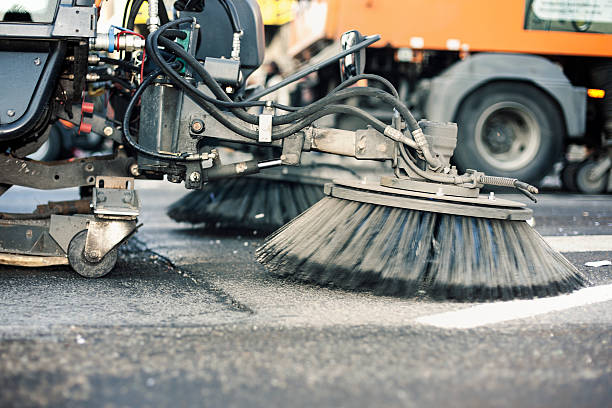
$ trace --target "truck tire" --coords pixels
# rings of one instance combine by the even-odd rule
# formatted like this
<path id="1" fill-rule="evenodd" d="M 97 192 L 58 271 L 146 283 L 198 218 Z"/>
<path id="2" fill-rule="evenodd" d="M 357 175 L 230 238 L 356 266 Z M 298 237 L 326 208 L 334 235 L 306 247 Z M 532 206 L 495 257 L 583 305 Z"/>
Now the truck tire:
<path id="1" fill-rule="evenodd" d="M 562 151 L 564 136 L 563 120 L 557 107 L 550 97 L 536 87 L 522 83 L 499 82 L 487 85 L 470 94 L 461 104 L 456 119 L 458 126 L 458 141 L 454 159 L 460 170 L 471 169 L 481 170 L 490 175 L 513 177 L 536 185 L 550 170 Z"/>
<path id="2" fill-rule="evenodd" d="M 591 179 L 591 172 L 597 167 L 598 163 L 593 160 L 588 160 L 579 167 L 576 174 L 576 185 L 579 192 L 586 194 L 600 194 L 605 192 L 608 185 L 609 170 L 600 178 L 595 180 Z"/>

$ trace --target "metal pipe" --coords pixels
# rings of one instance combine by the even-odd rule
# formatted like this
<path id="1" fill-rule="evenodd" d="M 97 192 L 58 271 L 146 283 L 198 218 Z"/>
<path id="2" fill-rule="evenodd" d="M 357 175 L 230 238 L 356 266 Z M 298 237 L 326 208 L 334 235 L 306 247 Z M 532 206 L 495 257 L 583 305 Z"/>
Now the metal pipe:
<path id="1" fill-rule="evenodd" d="M 151 33 L 155 31 L 159 28 L 161 22 L 159 16 L 159 4 L 157 0 L 148 0 L 149 12 L 149 18 L 147 22 L 148 31 Z"/>
<path id="2" fill-rule="evenodd" d="M 260 170 L 263 169 L 274 167 L 282 165 L 282 160 L 278 159 L 277 160 L 273 160 L 264 162 L 260 162 L 258 163 L 258 167 Z"/>

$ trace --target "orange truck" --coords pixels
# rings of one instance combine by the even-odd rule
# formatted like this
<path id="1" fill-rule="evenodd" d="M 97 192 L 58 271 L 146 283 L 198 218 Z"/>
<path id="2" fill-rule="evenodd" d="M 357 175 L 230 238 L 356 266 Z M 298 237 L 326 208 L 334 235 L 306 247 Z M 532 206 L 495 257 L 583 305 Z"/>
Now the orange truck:
<path id="1" fill-rule="evenodd" d="M 455 155 L 456 165 L 463 170 L 469 166 L 493 174 L 516 177 L 537 183 L 562 159 L 570 143 L 586 145 L 591 153 L 587 160 L 566 166 L 562 174 L 563 181 L 568 188 L 590 193 L 612 190 L 611 163 L 612 124 L 612 0 L 512 0 L 502 1 L 480 0 L 314 0 L 297 2 L 296 14 L 289 27 L 290 55 L 307 55 L 338 38 L 345 31 L 356 28 L 365 34 L 381 34 L 382 40 L 367 51 L 366 72 L 379 74 L 391 79 L 415 112 L 431 120 L 457 122 L 459 126 L 459 142 Z M 336 72 L 329 70 L 320 73 L 319 84 L 322 92 L 339 79 Z"/>

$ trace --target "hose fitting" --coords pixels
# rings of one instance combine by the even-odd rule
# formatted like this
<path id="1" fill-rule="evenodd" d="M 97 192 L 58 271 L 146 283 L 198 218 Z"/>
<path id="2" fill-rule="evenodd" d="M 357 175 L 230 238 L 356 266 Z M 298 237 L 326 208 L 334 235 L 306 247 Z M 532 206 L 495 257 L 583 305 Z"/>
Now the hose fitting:
<path id="1" fill-rule="evenodd" d="M 518 189 L 522 193 L 532 200 L 534 202 L 538 202 L 534 195 L 539 193 L 538 188 L 527 183 L 520 181 L 516 178 L 500 177 L 494 176 L 480 175 L 478 181 L 483 184 L 492 186 L 511 187 Z"/>
<path id="2" fill-rule="evenodd" d="M 421 128 L 420 127 L 413 131 L 412 130 L 412 135 L 417 146 L 417 148 L 423 155 L 429 166 L 432 170 L 436 171 L 443 167 L 441 162 L 438 158 L 433 156 L 430 150 L 428 142 Z"/>
<path id="3" fill-rule="evenodd" d="M 417 144 L 413 140 L 406 136 L 399 130 L 388 124 L 384 130 L 384 135 L 388 137 L 397 142 L 407 145 L 412 148 L 416 149 L 418 148 Z"/>

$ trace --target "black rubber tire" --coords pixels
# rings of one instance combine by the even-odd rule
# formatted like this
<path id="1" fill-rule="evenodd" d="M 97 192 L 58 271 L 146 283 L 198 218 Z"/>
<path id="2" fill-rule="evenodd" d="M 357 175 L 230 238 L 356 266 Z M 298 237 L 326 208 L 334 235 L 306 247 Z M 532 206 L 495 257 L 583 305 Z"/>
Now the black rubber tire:
<path id="1" fill-rule="evenodd" d="M 460 170 L 475 169 L 482 171 L 489 175 L 501 176 L 517 178 L 535 185 L 549 173 L 553 165 L 560 155 L 563 147 L 564 131 L 563 119 L 559 110 L 550 97 L 535 87 L 524 83 L 498 82 L 483 86 L 471 94 L 462 102 L 456 117 L 456 121 L 458 125 L 458 142 L 454 157 L 455 162 Z M 476 128 L 481 116 L 491 117 L 486 112 L 495 106 L 504 103 L 510 103 L 531 113 L 532 118 L 539 128 L 540 142 L 533 150 L 535 154 L 533 158 L 517 169 L 507 170 L 494 165 L 479 154 L 476 145 Z M 536 129 L 533 125 L 528 128 Z"/>
<path id="2" fill-rule="evenodd" d="M 593 161 L 589 160 L 581 164 L 576 173 L 576 186 L 579 192 L 586 194 L 600 194 L 606 191 L 608 183 L 609 171 L 603 177 L 596 181 L 592 181 L 588 179 L 590 171 L 598 164 Z"/>
<path id="3" fill-rule="evenodd" d="M 84 251 L 87 234 L 87 230 L 84 230 L 75 235 L 70 242 L 68 249 L 68 257 L 70 265 L 79 275 L 89 278 L 99 278 L 109 273 L 115 266 L 118 256 L 118 248 L 116 247 L 107 253 L 99 262 L 95 263 L 89 261 L 85 258 Z"/>
<path id="4" fill-rule="evenodd" d="M 561 172 L 560 177 L 561 175 L 561 180 L 563 188 L 569 192 L 577 192 L 578 190 L 576 183 L 576 174 L 581 164 L 580 162 L 573 162 L 575 163 L 570 163 L 565 166 Z"/>

